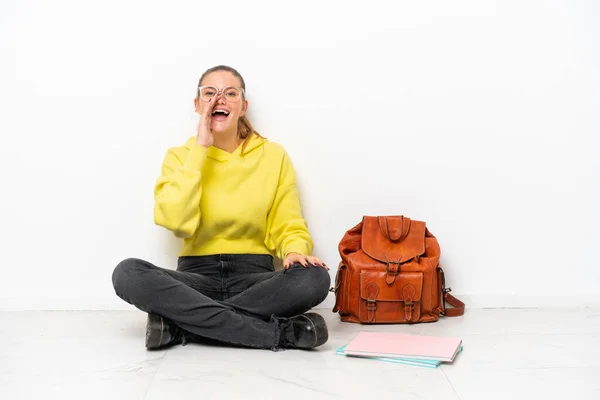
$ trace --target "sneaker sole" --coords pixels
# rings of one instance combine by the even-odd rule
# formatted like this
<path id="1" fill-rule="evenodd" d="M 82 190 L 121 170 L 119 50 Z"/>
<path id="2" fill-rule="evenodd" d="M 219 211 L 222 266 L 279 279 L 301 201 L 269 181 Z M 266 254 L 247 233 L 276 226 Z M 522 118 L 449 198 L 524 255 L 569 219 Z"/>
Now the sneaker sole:
<path id="1" fill-rule="evenodd" d="M 148 314 L 146 332 L 146 340 L 145 345 L 147 349 L 158 349 L 161 345 L 163 337 L 164 327 L 164 322 L 162 317 L 154 314 Z"/>

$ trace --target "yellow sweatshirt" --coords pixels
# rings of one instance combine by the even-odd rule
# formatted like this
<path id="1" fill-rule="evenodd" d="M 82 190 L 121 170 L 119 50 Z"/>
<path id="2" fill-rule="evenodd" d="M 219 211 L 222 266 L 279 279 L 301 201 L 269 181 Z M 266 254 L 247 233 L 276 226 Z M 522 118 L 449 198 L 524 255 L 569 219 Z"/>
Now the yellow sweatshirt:
<path id="1" fill-rule="evenodd" d="M 168 229 L 185 240 L 179 256 L 202 255 L 229 253 L 269 254 L 284 259 L 289 252 L 311 255 L 313 248 L 313 242 L 302 214 L 293 166 L 283 147 L 253 134 L 247 141 L 244 151 L 240 145 L 232 154 L 213 146 L 207 149 L 196 144 L 196 137 L 189 138 L 184 146 L 169 149 L 163 161 L 161 176 L 157 180 L 155 188 L 155 204 L 154 215 L 155 223 Z"/>

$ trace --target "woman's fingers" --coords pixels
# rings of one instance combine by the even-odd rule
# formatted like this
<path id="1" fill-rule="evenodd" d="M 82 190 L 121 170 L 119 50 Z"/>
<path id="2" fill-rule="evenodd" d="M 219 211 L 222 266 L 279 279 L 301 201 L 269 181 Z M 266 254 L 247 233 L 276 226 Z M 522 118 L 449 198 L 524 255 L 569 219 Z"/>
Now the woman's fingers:
<path id="1" fill-rule="evenodd" d="M 316 268 L 316 266 L 320 266 L 326 269 L 326 270 L 330 270 L 329 269 L 326 265 L 320 258 L 316 257 L 311 257 L 310 263 L 311 262 Z"/>
<path id="2" fill-rule="evenodd" d="M 308 267 L 307 262 L 304 256 L 297 254 L 290 254 L 284 261 L 284 266 L 287 270 L 292 264 L 296 263 L 300 263 L 304 268 Z"/>
<path id="3" fill-rule="evenodd" d="M 200 120 L 197 131 L 197 138 L 196 142 L 200 145 L 204 146 L 208 148 L 214 144 L 214 138 L 211 131 L 212 113 L 217 101 L 217 96 L 215 96 L 207 103 L 202 112 L 201 120 Z"/>
<path id="4" fill-rule="evenodd" d="M 207 106 L 204 118 L 207 127 L 210 128 L 210 124 L 212 119 L 212 113 L 216 105 L 218 96 L 214 96 L 210 101 Z"/>
<path id="5" fill-rule="evenodd" d="M 283 264 L 285 269 L 289 269 L 290 266 L 295 263 L 300 263 L 304 268 L 308 268 L 309 263 L 315 267 L 322 267 L 326 269 L 326 270 L 330 270 L 326 265 L 320 258 L 313 256 L 306 256 L 298 254 L 294 254 L 289 256 L 285 259 Z"/>

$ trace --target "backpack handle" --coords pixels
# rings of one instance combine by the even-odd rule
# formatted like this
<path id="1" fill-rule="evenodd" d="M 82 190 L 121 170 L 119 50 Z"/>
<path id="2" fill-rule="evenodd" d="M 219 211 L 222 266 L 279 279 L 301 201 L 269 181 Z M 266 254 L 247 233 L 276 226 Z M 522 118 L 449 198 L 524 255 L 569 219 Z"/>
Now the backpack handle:
<path id="1" fill-rule="evenodd" d="M 397 242 L 401 241 L 407 237 L 410 230 L 411 220 L 403 216 L 385 217 L 387 216 L 379 216 L 378 220 L 380 228 L 384 236 L 389 240 L 393 242 Z"/>

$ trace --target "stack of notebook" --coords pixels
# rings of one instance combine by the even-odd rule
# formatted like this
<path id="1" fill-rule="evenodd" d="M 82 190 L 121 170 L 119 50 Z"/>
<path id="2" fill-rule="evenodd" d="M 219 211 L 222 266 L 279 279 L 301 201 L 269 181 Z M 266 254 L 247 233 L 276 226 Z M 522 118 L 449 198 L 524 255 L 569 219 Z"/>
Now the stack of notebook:
<path id="1" fill-rule="evenodd" d="M 347 344 L 337 349 L 336 353 L 340 355 L 367 358 L 383 361 L 427 367 L 436 368 L 444 362 L 453 362 L 457 354 L 462 351 L 462 340 L 458 338 L 411 335 L 375 332 L 362 332 Z"/>

